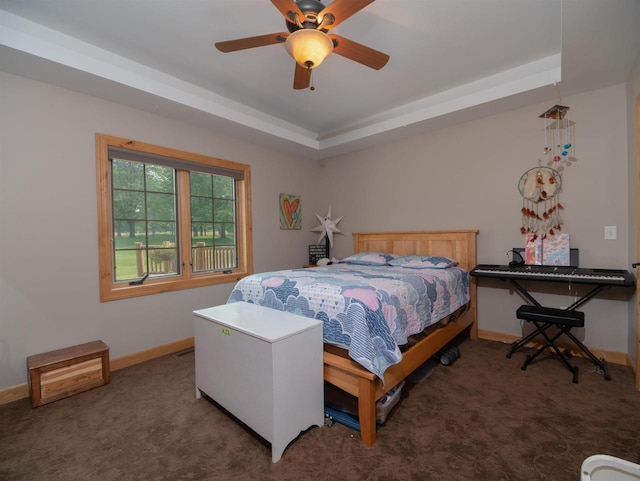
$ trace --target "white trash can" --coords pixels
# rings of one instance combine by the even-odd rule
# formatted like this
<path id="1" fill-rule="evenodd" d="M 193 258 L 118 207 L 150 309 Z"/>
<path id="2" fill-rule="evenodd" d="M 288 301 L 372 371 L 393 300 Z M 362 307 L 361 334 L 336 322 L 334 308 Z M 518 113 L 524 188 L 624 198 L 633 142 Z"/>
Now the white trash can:
<path id="1" fill-rule="evenodd" d="M 583 463 L 581 469 L 581 481 L 640 481 L 640 465 L 611 456 L 605 455 L 594 455 L 587 458 Z"/>

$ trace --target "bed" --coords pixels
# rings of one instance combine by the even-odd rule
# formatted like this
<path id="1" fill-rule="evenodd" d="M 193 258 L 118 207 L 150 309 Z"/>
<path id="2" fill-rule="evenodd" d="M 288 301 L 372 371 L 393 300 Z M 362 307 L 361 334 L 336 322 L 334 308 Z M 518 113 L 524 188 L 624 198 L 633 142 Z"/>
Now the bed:
<path id="1" fill-rule="evenodd" d="M 255 274 L 238 281 L 227 302 L 248 302 L 323 320 L 325 345 L 324 360 L 324 375 L 325 381 L 357 398 L 361 440 L 366 445 L 374 445 L 376 437 L 376 401 L 467 328 L 472 338 L 476 337 L 476 282 L 467 274 L 476 264 L 476 230 L 457 230 L 451 231 L 368 233 L 354 233 L 354 264 L 338 264 L 332 266 Z M 436 256 L 457 261 L 457 265 L 440 264 L 440 269 L 409 268 L 407 264 L 391 266 L 362 261 L 358 254 L 371 252 L 383 253 L 398 256 Z M 422 336 L 415 341 L 415 334 Z"/>

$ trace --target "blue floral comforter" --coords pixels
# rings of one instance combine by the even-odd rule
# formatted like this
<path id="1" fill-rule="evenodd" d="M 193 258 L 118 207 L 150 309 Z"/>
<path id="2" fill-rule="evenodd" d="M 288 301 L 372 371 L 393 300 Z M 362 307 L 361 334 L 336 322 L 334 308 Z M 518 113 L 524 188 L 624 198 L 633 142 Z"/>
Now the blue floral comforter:
<path id="1" fill-rule="evenodd" d="M 243 301 L 304 316 L 322 320 L 324 341 L 347 349 L 351 358 L 381 378 L 388 367 L 399 362 L 402 358 L 399 346 L 407 342 L 407 338 L 444 318 L 470 301 L 468 272 L 456 267 L 441 269 L 410 269 L 401 267 L 336 264 L 331 266 L 270 272 L 251 275 L 238 282 L 231 293 L 227 303 Z"/>

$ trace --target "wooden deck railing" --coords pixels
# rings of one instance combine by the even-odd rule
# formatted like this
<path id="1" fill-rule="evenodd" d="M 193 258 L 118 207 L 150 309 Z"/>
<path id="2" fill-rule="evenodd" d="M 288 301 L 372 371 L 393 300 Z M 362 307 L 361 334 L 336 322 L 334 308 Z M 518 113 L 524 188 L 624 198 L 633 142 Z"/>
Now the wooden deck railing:
<path id="1" fill-rule="evenodd" d="M 136 262 L 138 278 L 146 274 L 163 274 L 176 272 L 176 259 L 175 246 L 173 243 L 165 242 L 161 246 L 151 245 L 146 246 L 140 242 L 136 242 Z M 206 246 L 204 242 L 198 242 L 195 247 L 192 247 L 191 256 L 193 268 L 193 272 L 209 271 L 236 268 L 235 246 Z M 147 256 L 145 255 L 147 250 L 152 252 Z M 161 255 L 164 251 L 168 255 Z"/>
<path id="2" fill-rule="evenodd" d="M 229 269 L 237 267 L 236 263 L 235 246 L 206 246 L 204 242 L 197 242 L 196 247 L 192 247 L 192 259 L 194 272 L 213 270 Z"/>

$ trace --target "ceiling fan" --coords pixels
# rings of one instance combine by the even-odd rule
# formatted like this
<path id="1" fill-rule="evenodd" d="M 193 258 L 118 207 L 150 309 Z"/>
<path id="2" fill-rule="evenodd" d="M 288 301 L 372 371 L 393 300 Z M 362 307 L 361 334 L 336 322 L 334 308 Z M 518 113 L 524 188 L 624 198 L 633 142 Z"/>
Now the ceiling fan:
<path id="1" fill-rule="evenodd" d="M 310 86 L 312 69 L 316 67 L 332 52 L 377 70 L 382 68 L 389 60 L 388 55 L 337 35 L 326 33 L 329 31 L 374 1 L 375 0 L 335 0 L 326 7 L 318 0 L 270 0 L 285 18 L 288 31 L 215 43 L 216 48 L 224 53 L 280 43 L 284 43 L 288 53 L 296 60 L 293 89 L 304 89 Z"/>

